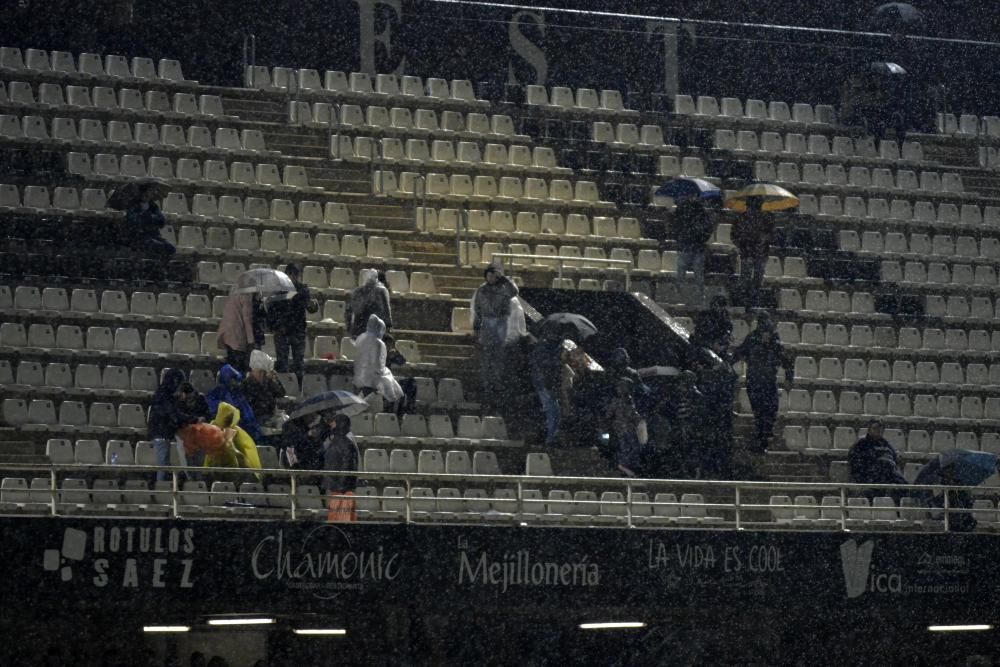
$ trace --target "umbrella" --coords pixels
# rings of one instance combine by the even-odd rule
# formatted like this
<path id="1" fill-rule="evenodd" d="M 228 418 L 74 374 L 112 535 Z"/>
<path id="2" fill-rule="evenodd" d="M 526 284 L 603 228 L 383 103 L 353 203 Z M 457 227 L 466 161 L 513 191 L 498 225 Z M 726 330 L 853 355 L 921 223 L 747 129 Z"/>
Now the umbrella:
<path id="1" fill-rule="evenodd" d="M 655 196 L 669 197 L 675 199 L 690 197 L 698 197 L 704 200 L 722 198 L 722 192 L 717 186 L 703 179 L 695 178 L 679 178 L 668 181 L 655 192 Z"/>
<path id="2" fill-rule="evenodd" d="M 895 63 L 889 62 L 871 62 L 865 68 L 870 72 L 882 76 L 904 76 L 908 73 L 903 67 Z"/>
<path id="3" fill-rule="evenodd" d="M 241 274 L 232 290 L 231 294 L 259 293 L 264 296 L 271 297 L 279 293 L 292 293 L 296 291 L 293 282 L 285 273 L 275 269 L 258 268 L 249 270 Z"/>
<path id="4" fill-rule="evenodd" d="M 107 207 L 118 210 L 126 210 L 139 199 L 140 195 L 148 188 L 154 188 L 154 200 L 160 200 L 165 196 L 166 192 L 165 184 L 157 179 L 145 178 L 139 178 L 125 183 L 117 187 L 110 196 L 107 202 Z"/>
<path id="5" fill-rule="evenodd" d="M 362 398 L 350 392 L 342 390 L 336 390 L 320 393 L 300 401 L 290 416 L 290 420 L 325 411 L 332 411 L 351 416 L 360 414 L 368 410 L 369 406 Z"/>
<path id="6" fill-rule="evenodd" d="M 799 199 L 790 192 L 776 185 L 763 183 L 758 183 L 745 186 L 724 203 L 727 208 L 740 212 L 747 211 L 746 200 L 751 197 L 758 197 L 764 200 L 763 211 L 780 211 L 798 207 Z"/>
<path id="7" fill-rule="evenodd" d="M 569 313 L 556 313 L 546 317 L 535 327 L 541 337 L 552 336 L 560 336 L 573 340 L 579 344 L 598 333 L 596 326 L 587 318 L 577 314 Z"/>
<path id="8" fill-rule="evenodd" d="M 988 452 L 974 451 L 962 449 L 952 449 L 941 454 L 939 459 L 942 472 L 959 485 L 975 486 L 983 482 L 997 471 L 997 455 Z"/>
<path id="9" fill-rule="evenodd" d="M 872 13 L 869 23 L 872 30 L 893 33 L 914 31 L 923 27 L 924 19 L 923 14 L 912 5 L 905 3 L 894 2 L 884 4 L 876 8 Z"/>

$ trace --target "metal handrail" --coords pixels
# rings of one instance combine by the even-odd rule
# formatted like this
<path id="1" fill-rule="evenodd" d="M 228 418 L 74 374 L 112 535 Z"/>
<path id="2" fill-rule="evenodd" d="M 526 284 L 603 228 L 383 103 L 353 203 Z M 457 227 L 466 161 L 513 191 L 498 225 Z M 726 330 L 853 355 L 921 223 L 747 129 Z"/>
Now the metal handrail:
<path id="1" fill-rule="evenodd" d="M 256 55 L 256 37 L 254 32 L 244 36 L 243 44 L 242 59 L 244 83 L 247 88 L 253 88 L 254 84 Z"/>
<path id="2" fill-rule="evenodd" d="M 565 257 L 558 255 L 547 255 L 512 253 L 493 253 L 492 258 L 509 259 L 529 259 L 536 260 L 536 265 L 545 262 L 558 262 L 557 277 L 561 282 L 563 275 L 563 267 L 565 263 L 577 263 L 584 264 L 589 263 L 606 264 L 612 267 L 619 266 L 625 270 L 625 290 L 630 289 L 630 276 L 633 266 L 632 261 L 621 259 L 610 259 L 579 257 Z M 511 260 L 507 270 L 509 275 L 513 275 L 514 264 Z"/>
<path id="3" fill-rule="evenodd" d="M 512 520 L 523 522 L 546 513 L 528 511 L 554 502 L 572 506 L 588 505 L 597 502 L 601 506 L 622 507 L 622 513 L 601 513 L 599 517 L 619 519 L 628 527 L 644 527 L 646 516 L 669 517 L 655 514 L 655 508 L 699 509 L 699 513 L 686 517 L 678 514 L 678 520 L 696 519 L 710 510 L 733 518 L 713 517 L 711 525 L 721 529 L 746 530 L 748 525 L 756 529 L 780 528 L 786 525 L 776 520 L 763 521 L 746 513 L 807 508 L 812 512 L 839 512 L 836 530 L 847 531 L 862 526 L 869 530 L 884 527 L 886 520 L 863 520 L 851 518 L 849 514 L 859 511 L 876 513 L 883 509 L 903 513 L 939 514 L 944 520 L 939 524 L 911 521 L 909 526 L 892 526 L 894 530 L 905 527 L 931 532 L 949 529 L 949 517 L 956 513 L 988 513 L 992 510 L 953 507 L 949 496 L 952 491 L 976 492 L 980 495 L 1000 495 L 1000 487 L 861 484 L 829 482 L 736 482 L 732 481 L 553 476 L 300 470 L 278 469 L 187 468 L 176 466 L 61 464 L 10 464 L 0 466 L 0 471 L 23 475 L 31 472 L 44 473 L 48 479 L 46 515 L 60 516 L 60 507 L 74 503 L 61 503 L 60 494 L 75 489 L 61 489 L 59 483 L 60 473 L 100 474 L 152 474 L 161 470 L 170 474 L 170 516 L 188 518 L 183 497 L 186 493 L 211 494 L 222 492 L 184 490 L 180 481 L 186 476 L 207 474 L 216 477 L 236 476 L 244 479 L 251 474 L 273 478 L 266 490 L 247 492 L 255 498 L 288 498 L 280 504 L 269 505 L 273 509 L 288 509 L 291 520 L 298 520 L 302 514 L 300 490 L 303 477 L 356 476 L 365 482 L 395 482 L 404 488 L 404 496 L 379 494 L 349 496 L 328 493 L 327 498 L 349 498 L 404 503 L 404 517 L 407 522 L 415 521 L 412 502 L 432 500 L 412 496 L 412 489 L 439 483 L 448 483 L 455 486 L 502 487 L 517 493 L 512 497 L 486 496 L 474 500 L 516 504 L 517 512 L 511 515 Z M 888 495 L 895 491 L 943 492 L 943 507 L 913 506 L 887 508 L 848 505 L 848 497 L 872 490 Z M 816 493 L 826 491 L 838 493 L 839 502 L 835 505 L 747 502 L 744 494 L 755 491 L 771 491 Z M 525 488 L 544 487 L 584 487 L 621 493 L 622 500 L 525 498 Z M 684 491 L 733 493 L 732 500 L 692 502 L 682 500 Z M 166 489 L 107 489 L 127 499 L 129 494 L 163 494 Z M 37 489 L 3 489 L 3 494 L 22 496 L 41 490 Z M 95 513 L 103 517 L 117 518 L 114 505 Z M 675 501 L 657 501 L 654 497 L 661 492 L 675 494 Z M 637 501 L 634 494 L 638 487 L 647 493 L 647 500 Z M 276 491 L 271 484 L 288 482 L 288 492 Z M 134 513 L 122 512 L 120 516 L 134 518 Z M 1000 522 L 1000 509 L 991 511 Z M 639 513 L 636 508 L 647 508 L 649 512 Z M 254 518 L 242 513 L 240 519 Z M 5 505 L 17 502 L 5 499 Z M 38 501 L 25 500 L 24 505 Z"/>

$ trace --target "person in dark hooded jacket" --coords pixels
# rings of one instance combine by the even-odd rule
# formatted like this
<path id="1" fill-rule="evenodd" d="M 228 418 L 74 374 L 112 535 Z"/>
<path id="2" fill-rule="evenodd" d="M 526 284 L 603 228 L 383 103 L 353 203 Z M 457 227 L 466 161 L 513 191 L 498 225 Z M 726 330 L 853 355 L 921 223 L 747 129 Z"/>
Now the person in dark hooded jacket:
<path id="1" fill-rule="evenodd" d="M 864 437 L 858 440 L 851 448 L 848 453 L 849 478 L 852 483 L 867 484 L 889 484 L 904 485 L 908 484 L 901 470 L 899 458 L 895 449 L 883 436 L 883 427 L 881 422 L 875 421 L 870 424 Z M 875 490 L 869 490 L 864 493 L 869 498 L 884 494 Z"/>
<path id="2" fill-rule="evenodd" d="M 779 396 L 776 375 L 779 367 L 784 369 L 786 383 L 791 384 L 793 377 L 793 368 L 790 358 L 785 352 L 772 320 L 766 312 L 760 312 L 757 317 L 756 327 L 733 352 L 733 362 L 745 360 L 747 365 L 746 376 L 746 389 L 756 421 L 756 433 L 754 451 L 762 454 L 769 446 L 778 412 Z"/>
<path id="3" fill-rule="evenodd" d="M 677 278 L 679 282 L 687 282 L 687 271 L 692 270 L 696 291 L 695 300 L 699 305 L 703 302 L 705 282 L 705 261 L 707 244 L 714 230 L 714 223 L 700 197 L 696 196 L 688 196 L 678 200 L 671 222 L 671 231 L 677 241 L 678 249 Z"/>
<path id="4" fill-rule="evenodd" d="M 497 401 L 495 397 L 503 390 L 503 372 L 504 350 L 507 340 L 508 322 L 511 311 L 511 300 L 519 294 L 519 288 L 503 274 L 501 267 L 491 264 L 484 271 L 485 282 L 475 291 L 472 300 L 472 324 L 477 347 L 479 351 L 483 401 L 493 404 Z"/>
<path id="5" fill-rule="evenodd" d="M 149 412 L 147 427 L 147 437 L 153 444 L 156 455 L 157 465 L 166 466 L 170 465 L 170 449 L 179 430 L 189 424 L 195 423 L 207 416 L 195 395 L 199 396 L 187 382 L 184 372 L 179 369 L 167 369 L 153 397 Z M 164 480 L 168 477 L 166 472 L 161 471 L 157 473 L 157 480 Z"/>
<path id="6" fill-rule="evenodd" d="M 176 251 L 175 247 L 162 237 L 160 230 L 166 225 L 166 220 L 155 200 L 156 186 L 151 184 L 143 188 L 139 193 L 139 197 L 126 211 L 123 234 L 124 240 L 129 246 L 156 258 L 167 258 L 173 256 Z"/>
<path id="7" fill-rule="evenodd" d="M 545 444 L 549 447 L 558 447 L 560 443 L 560 429 L 562 413 L 560 398 L 563 377 L 562 346 L 562 334 L 549 332 L 535 346 L 530 355 L 532 385 L 538 396 L 544 416 L 546 433 Z"/>
<path id="8" fill-rule="evenodd" d="M 243 375 L 229 364 L 223 366 L 219 373 L 217 387 L 205 396 L 210 412 L 215 415 L 221 403 L 227 403 L 238 409 L 240 416 L 239 426 L 245 431 L 256 441 L 261 438 L 262 434 L 254 412 L 242 389 Z"/>
<path id="9" fill-rule="evenodd" d="M 694 331 L 689 340 L 693 346 L 707 348 L 720 355 L 727 351 L 732 338 L 733 324 L 728 309 L 728 299 L 720 294 L 713 297 L 710 303 L 710 307 L 697 313 L 694 319 Z"/>
<path id="10" fill-rule="evenodd" d="M 345 319 L 349 328 L 348 332 L 352 337 L 356 338 L 365 333 L 371 315 L 377 315 L 385 325 L 386 331 L 391 330 L 393 326 L 390 294 L 388 289 L 379 279 L 379 272 L 373 268 L 360 270 L 359 280 L 360 286 L 354 289 L 349 296 L 345 315 Z"/>
<path id="11" fill-rule="evenodd" d="M 324 452 L 324 470 L 350 473 L 359 470 L 360 456 L 358 446 L 351 433 L 351 419 L 343 414 L 335 414 L 328 420 L 329 434 L 323 444 Z M 352 474 L 333 476 L 324 476 L 322 486 L 328 497 L 328 522 L 348 522 L 356 520 L 356 507 L 353 497 L 357 484 L 357 476 Z"/>

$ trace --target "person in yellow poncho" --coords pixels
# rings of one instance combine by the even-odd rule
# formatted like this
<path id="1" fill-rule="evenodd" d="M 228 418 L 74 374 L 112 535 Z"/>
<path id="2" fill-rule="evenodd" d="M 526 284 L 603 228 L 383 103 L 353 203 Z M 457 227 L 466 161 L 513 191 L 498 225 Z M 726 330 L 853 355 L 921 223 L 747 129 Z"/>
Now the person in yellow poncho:
<path id="1" fill-rule="evenodd" d="M 218 407 L 217 412 L 212 424 L 223 430 L 225 437 L 225 444 L 221 451 L 217 452 L 207 453 L 204 464 L 207 467 L 248 468 L 258 469 L 262 467 L 255 442 L 249 434 L 237 425 L 240 420 L 240 411 L 229 403 L 221 402 Z"/>

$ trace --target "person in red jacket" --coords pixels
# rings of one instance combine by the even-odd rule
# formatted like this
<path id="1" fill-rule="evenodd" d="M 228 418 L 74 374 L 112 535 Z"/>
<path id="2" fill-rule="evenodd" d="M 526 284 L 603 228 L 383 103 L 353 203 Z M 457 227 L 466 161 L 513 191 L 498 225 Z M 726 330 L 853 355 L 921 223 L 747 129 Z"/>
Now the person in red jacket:
<path id="1" fill-rule="evenodd" d="M 734 224 L 732 231 L 732 238 L 739 252 L 741 267 L 741 280 L 747 309 L 758 304 L 758 296 L 763 280 L 771 242 L 773 237 L 775 225 L 773 215 L 762 210 L 763 198 L 750 196 L 747 200 L 747 209 Z"/>

